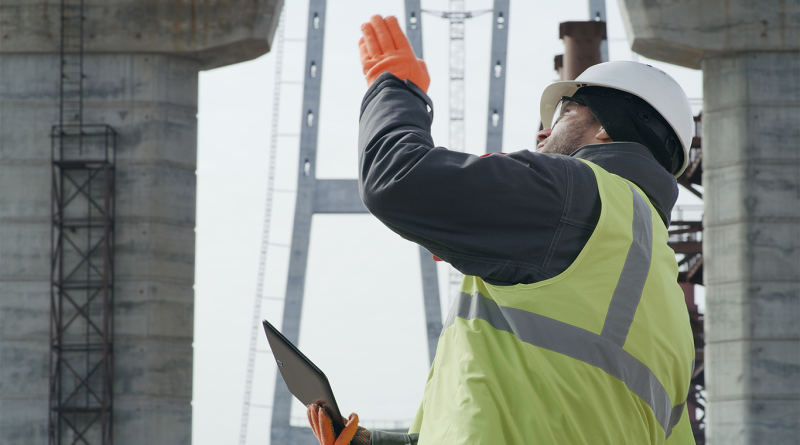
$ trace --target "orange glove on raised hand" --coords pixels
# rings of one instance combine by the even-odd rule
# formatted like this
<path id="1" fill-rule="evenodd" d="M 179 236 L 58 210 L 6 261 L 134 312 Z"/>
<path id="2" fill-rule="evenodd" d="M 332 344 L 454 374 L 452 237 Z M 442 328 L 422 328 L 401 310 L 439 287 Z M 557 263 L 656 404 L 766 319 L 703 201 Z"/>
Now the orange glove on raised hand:
<path id="1" fill-rule="evenodd" d="M 360 54 L 363 70 L 369 87 L 383 72 L 389 72 L 402 80 L 408 79 L 426 92 L 430 83 L 430 78 L 424 61 L 417 58 L 408 40 L 402 31 L 395 17 L 389 16 L 384 19 L 379 15 L 373 15 L 369 22 L 362 24 L 361 28 L 363 36 L 359 41 Z"/>
<path id="2" fill-rule="evenodd" d="M 318 440 L 321 445 L 369 445 L 370 439 L 370 434 L 368 430 L 358 427 L 358 414 L 352 413 L 349 417 L 344 428 L 337 438 L 332 421 L 323 404 L 317 403 L 313 403 L 307 406 L 307 415 L 313 431 Z"/>

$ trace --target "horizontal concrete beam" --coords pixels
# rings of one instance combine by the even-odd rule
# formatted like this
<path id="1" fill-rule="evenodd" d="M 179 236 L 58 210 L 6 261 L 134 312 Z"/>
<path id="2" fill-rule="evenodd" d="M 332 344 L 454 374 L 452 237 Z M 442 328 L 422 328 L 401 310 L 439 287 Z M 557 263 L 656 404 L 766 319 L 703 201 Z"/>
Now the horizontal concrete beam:
<path id="1" fill-rule="evenodd" d="M 266 53 L 270 50 L 284 0 L 227 0 L 201 1 L 193 0 L 170 2 L 155 0 L 86 0 L 84 4 L 84 53 L 164 53 L 181 54 L 198 59 L 203 70 L 214 68 L 253 59 Z M 0 0 L 0 53 L 59 53 L 61 40 L 61 3 L 41 0 Z"/>
<path id="2" fill-rule="evenodd" d="M 800 47 L 800 3 L 795 1 L 775 0 L 743 1 L 715 0 L 624 0 L 619 4 L 630 45 L 633 51 L 646 57 L 695 69 L 700 69 L 700 60 L 706 56 L 724 53 L 751 51 L 797 51 Z"/>

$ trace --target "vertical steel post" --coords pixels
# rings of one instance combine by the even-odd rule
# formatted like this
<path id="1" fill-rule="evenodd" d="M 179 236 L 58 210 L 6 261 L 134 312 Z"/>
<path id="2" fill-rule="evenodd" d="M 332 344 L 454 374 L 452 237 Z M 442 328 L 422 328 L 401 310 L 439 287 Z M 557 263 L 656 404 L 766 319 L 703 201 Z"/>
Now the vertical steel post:
<path id="1" fill-rule="evenodd" d="M 502 151 L 504 116 L 505 84 L 509 18 L 509 0 L 495 0 L 494 5 L 492 25 L 492 45 L 491 49 L 488 115 L 486 146 L 486 153 L 498 152 Z"/>
<path id="2" fill-rule="evenodd" d="M 326 7 L 326 0 L 309 0 L 304 75 L 304 87 L 302 109 L 300 139 L 300 150 L 298 160 L 297 189 L 287 284 L 284 305 L 284 310 L 281 331 L 293 343 L 298 344 L 309 248 L 312 217 L 314 212 L 315 178 L 321 84 L 323 69 L 323 53 Z M 291 408 L 293 396 L 289 391 L 280 373 L 277 373 L 272 411 L 271 433 L 270 444 L 290 445 L 314 443 L 316 439 L 309 428 L 292 427 L 290 423 Z"/>
<path id="3" fill-rule="evenodd" d="M 113 332 L 114 242 L 114 167 L 115 139 L 114 131 L 106 125 L 87 125 L 53 126 L 51 258 L 51 333 L 49 441 L 51 445 L 66 443 L 73 444 L 107 445 L 113 443 Z"/>
<path id="4" fill-rule="evenodd" d="M 463 152 L 465 148 L 464 120 L 465 106 L 465 34 L 465 20 L 467 16 L 465 9 L 464 0 L 450 0 L 450 9 L 445 15 L 450 23 L 449 68 L 449 149 Z M 448 277 L 448 303 L 451 303 L 458 292 L 463 278 L 462 274 L 450 265 Z"/>
<path id="5" fill-rule="evenodd" d="M 601 44 L 606 38 L 606 22 L 586 21 L 588 22 L 561 22 L 559 28 L 559 37 L 564 40 L 565 49 L 563 60 L 563 76 L 565 80 L 573 80 L 588 68 L 601 62 L 601 55 L 600 50 Z"/>
<path id="6" fill-rule="evenodd" d="M 85 125 L 83 118 L 83 72 L 84 0 L 61 0 L 60 70 L 59 89 L 59 123 L 53 127 L 51 135 L 52 176 L 51 263 L 50 377 L 48 435 L 50 444 L 75 443 L 107 445 L 113 443 L 113 318 L 114 186 L 115 132 L 107 125 Z"/>
<path id="7" fill-rule="evenodd" d="M 422 34 L 422 20 L 420 0 L 405 0 L 406 34 L 415 53 L 417 58 L 424 59 L 423 55 Z"/>
<path id="8" fill-rule="evenodd" d="M 589 20 L 596 21 L 607 22 L 606 13 L 605 0 L 589 0 Z M 608 47 L 608 42 L 606 38 L 604 38 L 601 43 L 600 50 L 601 62 L 609 62 Z"/>
<path id="9" fill-rule="evenodd" d="M 430 252 L 420 246 L 419 250 L 420 266 L 426 327 L 426 334 L 428 345 L 429 360 L 432 365 L 435 356 L 438 339 L 442 329 L 442 321 L 437 267 Z M 423 58 L 421 9 L 419 0 L 405 0 L 406 32 L 413 49 L 418 58 Z"/>
<path id="10" fill-rule="evenodd" d="M 368 213 L 359 196 L 357 180 L 345 179 L 319 179 L 315 178 L 321 80 L 323 72 L 323 52 L 326 6 L 326 0 L 310 0 L 306 44 L 303 103 L 301 122 L 297 191 L 283 319 L 281 331 L 290 341 L 297 343 L 299 337 L 312 218 L 314 214 L 325 213 L 347 214 Z M 316 440 L 308 427 L 291 427 L 290 420 L 292 397 L 279 372 L 276 377 L 270 440 L 272 444 L 290 445 L 312 443 Z M 429 357 L 432 362 L 442 325 L 436 265 L 430 253 L 420 247 L 420 257 Z M 418 57 L 422 57 L 421 11 L 419 7 L 419 0 L 408 0 L 406 4 L 407 29 L 411 43 Z"/>

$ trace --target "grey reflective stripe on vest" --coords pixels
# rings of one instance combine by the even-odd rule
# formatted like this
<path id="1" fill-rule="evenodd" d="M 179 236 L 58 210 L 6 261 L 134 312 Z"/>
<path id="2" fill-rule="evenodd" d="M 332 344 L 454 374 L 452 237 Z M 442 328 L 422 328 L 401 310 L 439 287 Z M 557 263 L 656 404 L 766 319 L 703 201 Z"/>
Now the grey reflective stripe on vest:
<path id="1" fill-rule="evenodd" d="M 627 254 L 624 265 L 612 297 L 602 331 L 601 336 L 622 347 L 626 341 L 627 335 L 636 312 L 650 268 L 652 253 L 652 219 L 650 207 L 638 193 L 631 187 L 633 202 L 632 243 Z"/>
<path id="2" fill-rule="evenodd" d="M 666 390 L 649 368 L 623 348 L 629 330 L 638 305 L 649 270 L 652 253 L 652 218 L 649 206 L 631 187 L 634 202 L 633 239 L 618 284 L 613 294 L 601 336 L 586 330 L 542 315 L 514 308 L 502 306 L 478 292 L 472 295 L 460 293 L 445 322 L 442 333 L 454 323 L 456 317 L 467 320 L 480 319 L 489 323 L 494 329 L 511 333 L 523 342 L 568 356 L 596 367 L 623 382 L 627 388 L 649 405 L 668 438 L 681 417 L 685 403 L 673 407 Z"/>

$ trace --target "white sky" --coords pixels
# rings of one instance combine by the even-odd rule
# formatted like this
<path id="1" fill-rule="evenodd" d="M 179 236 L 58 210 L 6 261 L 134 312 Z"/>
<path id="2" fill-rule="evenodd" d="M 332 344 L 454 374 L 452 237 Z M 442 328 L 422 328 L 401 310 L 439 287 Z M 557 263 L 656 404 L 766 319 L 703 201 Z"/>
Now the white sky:
<path id="1" fill-rule="evenodd" d="M 275 69 L 275 51 L 255 60 L 199 74 L 197 235 L 196 250 L 193 424 L 194 445 L 231 444 L 238 442 L 266 194 Z M 301 334 L 299 347 L 328 375 L 343 413 L 357 412 L 366 426 L 393 427 L 395 422 L 407 427 L 419 404 L 428 370 L 417 247 L 390 232 L 370 215 L 316 215 L 313 221 Z M 317 178 L 356 178 L 358 110 L 366 87 L 359 60 L 357 44 L 361 24 L 374 14 L 403 16 L 403 0 L 328 1 L 319 130 Z M 587 0 L 548 2 L 512 0 L 510 8 L 504 152 L 535 148 L 540 91 L 557 78 L 552 57 L 563 52 L 563 43 L 558 37 L 559 22 L 588 20 Z M 264 294 L 275 299 L 264 299 L 261 315 L 280 328 L 292 225 L 302 84 L 286 82 L 281 89 L 275 188 Z M 491 14 L 469 19 L 466 26 L 466 149 L 473 153 L 484 153 L 490 65 Z M 422 16 L 424 55 L 432 80 L 429 93 L 437 110 L 432 133 L 437 144 L 447 146 L 448 122 L 448 22 L 428 14 Z M 653 64 L 673 76 L 693 100 L 702 96 L 702 72 L 644 59 L 630 52 L 616 0 L 606 3 L 610 60 L 636 60 Z M 247 443 L 268 443 L 276 367 L 270 353 L 260 353 L 256 362 L 252 404 L 266 406 L 251 408 Z M 282 80 L 302 80 L 308 1 L 287 0 L 283 10 L 286 27 Z M 442 264 L 439 271 L 444 315 L 447 311 L 447 273 Z M 423 9 L 448 10 L 448 0 L 422 0 Z M 466 0 L 466 10 L 490 9 L 493 0 Z M 298 401 L 292 414 L 304 426 L 304 408 Z M 688 193 L 682 192 L 679 204 L 701 204 Z M 260 332 L 258 350 L 270 350 Z"/>

